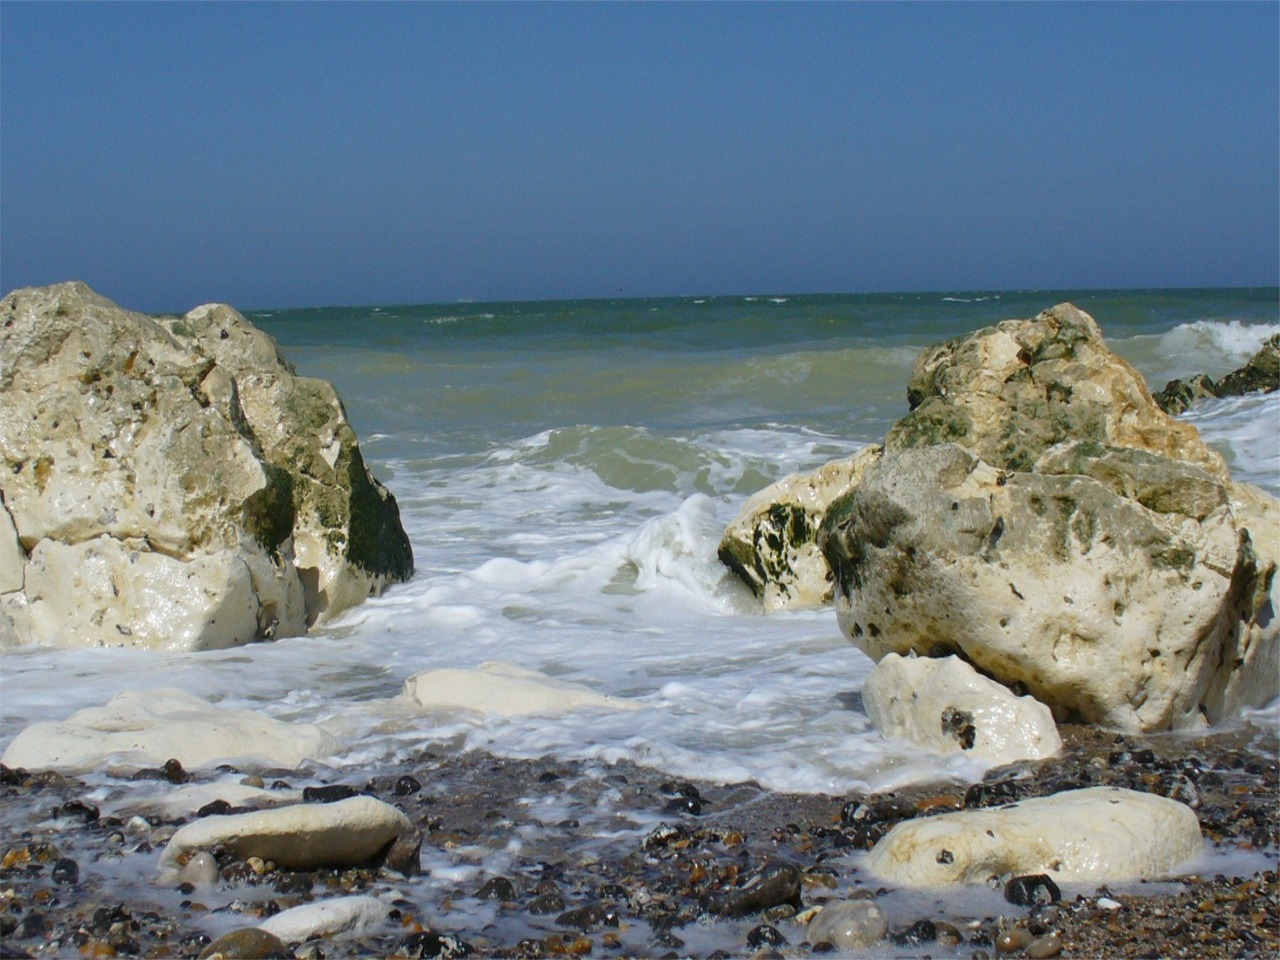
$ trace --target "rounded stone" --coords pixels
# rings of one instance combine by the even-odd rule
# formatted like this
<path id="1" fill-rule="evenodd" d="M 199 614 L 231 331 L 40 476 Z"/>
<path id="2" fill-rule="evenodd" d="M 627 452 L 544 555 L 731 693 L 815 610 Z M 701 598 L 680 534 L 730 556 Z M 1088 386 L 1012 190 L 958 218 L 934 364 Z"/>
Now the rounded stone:
<path id="1" fill-rule="evenodd" d="M 1057 933 L 1052 933 L 1037 939 L 1027 946 L 1027 956 L 1036 960 L 1045 960 L 1056 956 L 1063 951 L 1063 941 Z"/>
<path id="2" fill-rule="evenodd" d="M 197 851 L 179 871 L 178 878 L 180 883 L 188 883 L 197 888 L 205 888 L 215 886 L 221 874 L 216 860 L 212 854 L 206 851 Z"/>
<path id="3" fill-rule="evenodd" d="M 838 950 L 847 950 L 872 944 L 883 938 L 888 931 L 888 918 L 883 909 L 874 900 L 856 899 L 829 902 L 809 925 L 806 936 L 810 943 L 830 943 Z"/>
<path id="4" fill-rule="evenodd" d="M 198 960 L 265 960 L 270 957 L 274 960 L 284 960 L 293 956 L 282 940 L 274 935 L 256 928 L 247 928 L 231 932 L 213 941 L 198 955 Z"/>

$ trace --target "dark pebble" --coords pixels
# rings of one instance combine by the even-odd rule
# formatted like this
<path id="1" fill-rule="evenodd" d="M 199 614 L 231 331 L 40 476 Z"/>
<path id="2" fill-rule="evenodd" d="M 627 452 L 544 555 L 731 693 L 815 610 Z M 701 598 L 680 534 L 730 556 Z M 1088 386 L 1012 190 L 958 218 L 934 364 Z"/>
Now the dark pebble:
<path id="1" fill-rule="evenodd" d="M 527 909 L 529 913 L 537 915 L 547 915 L 563 911 L 566 903 L 558 893 L 552 892 L 540 895 L 530 902 Z"/>
<path id="2" fill-rule="evenodd" d="M 966 790 L 964 801 L 965 807 L 981 807 L 990 805 L 1001 804 L 1017 800 L 1021 794 L 1018 786 L 1013 780 L 1000 780 L 973 784 Z"/>
<path id="3" fill-rule="evenodd" d="M 81 820 L 87 824 L 98 822 L 100 818 L 100 812 L 98 807 L 79 800 L 73 800 L 63 803 L 58 809 L 57 814 L 58 818 L 72 818 Z"/>
<path id="4" fill-rule="evenodd" d="M 474 954 L 474 949 L 470 944 L 455 937 L 431 929 L 406 936 L 401 942 L 397 950 L 399 956 L 411 958 L 429 958 L 440 957 L 444 960 L 455 957 L 466 957 Z"/>
<path id="5" fill-rule="evenodd" d="M 413 777 L 408 775 L 403 775 L 398 778 L 394 786 L 394 794 L 401 797 L 413 795 L 417 794 L 422 788 L 421 783 Z"/>
<path id="6" fill-rule="evenodd" d="M 702 801 L 696 797 L 682 797 L 672 798 L 663 808 L 664 813 L 688 814 L 694 816 L 701 816 L 703 808 Z"/>
<path id="7" fill-rule="evenodd" d="M 228 801 L 220 799 L 216 799 L 200 807 L 196 812 L 196 817 L 201 818 L 209 816 L 224 815 L 228 813 L 233 807 Z"/>
<path id="8" fill-rule="evenodd" d="M 913 818 L 917 812 L 915 804 L 902 798 L 890 797 L 884 799 L 869 801 L 851 801 L 845 804 L 841 812 L 841 821 L 847 825 L 876 824 Z"/>
<path id="9" fill-rule="evenodd" d="M 303 802 L 332 803 L 360 795 L 360 790 L 348 784 L 335 784 L 316 787 L 306 787 L 303 791 Z"/>
<path id="10" fill-rule="evenodd" d="M 1061 898 L 1061 891 L 1055 882 L 1046 874 L 1038 874 L 1015 877 L 1009 880 L 1005 887 L 1004 893 L 1005 899 L 1012 903 L 1023 906 L 1033 906 L 1059 902 Z"/>
<path id="11" fill-rule="evenodd" d="M 566 927 L 572 927 L 587 932 L 605 927 L 615 928 L 619 926 L 619 916 L 616 909 L 598 904 L 590 904 L 561 914 L 556 919 L 557 926 Z"/>
<path id="12" fill-rule="evenodd" d="M 475 894 L 480 900 L 514 901 L 516 897 L 515 887 L 509 879 L 500 876 L 489 879 Z"/>
<path id="13" fill-rule="evenodd" d="M 18 924 L 15 932 L 18 939 L 24 939 L 43 938 L 49 928 L 46 918 L 40 913 L 32 911 L 27 913 Z"/>
<path id="14" fill-rule="evenodd" d="M 690 837 L 688 832 L 685 828 L 662 823 L 643 839 L 641 845 L 642 849 L 649 852 L 665 849 L 675 842 Z"/>
<path id="15" fill-rule="evenodd" d="M 191 777 L 184 769 L 181 763 L 175 758 L 170 758 L 163 766 L 164 777 L 171 783 L 176 784 L 183 784 L 190 781 Z"/>
<path id="16" fill-rule="evenodd" d="M 732 918 L 744 917 L 785 903 L 799 910 L 802 905 L 800 872 L 793 864 L 779 861 L 774 861 L 767 864 L 742 887 L 709 897 L 705 903 L 705 908 L 712 913 Z"/>
<path id="17" fill-rule="evenodd" d="M 933 921 L 926 919 L 917 921 L 905 930 L 893 935 L 892 939 L 894 943 L 900 946 L 913 946 L 937 941 L 937 928 Z"/>
<path id="18" fill-rule="evenodd" d="M 55 864 L 51 872 L 51 878 L 55 884 L 64 884 L 75 885 L 79 880 L 79 867 L 75 860 L 68 858 L 61 858 Z"/>
<path id="19" fill-rule="evenodd" d="M 788 941 L 778 929 L 768 924 L 762 924 L 752 929 L 747 936 L 747 945 L 754 949 L 765 947 L 776 947 L 788 945 Z"/>

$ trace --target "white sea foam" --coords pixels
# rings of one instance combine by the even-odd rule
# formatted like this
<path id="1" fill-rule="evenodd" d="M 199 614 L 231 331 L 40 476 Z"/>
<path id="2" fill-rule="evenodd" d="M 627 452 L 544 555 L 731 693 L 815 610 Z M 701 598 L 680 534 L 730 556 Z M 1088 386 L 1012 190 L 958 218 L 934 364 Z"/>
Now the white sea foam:
<path id="1" fill-rule="evenodd" d="M 1194 322 L 1180 325 L 1156 337 L 1144 338 L 1156 341 L 1151 347 L 1162 379 L 1181 378 L 1203 372 L 1216 378 L 1241 366 L 1260 349 L 1264 341 L 1280 331 L 1280 323 L 1244 323 L 1238 320 L 1199 320 Z"/>

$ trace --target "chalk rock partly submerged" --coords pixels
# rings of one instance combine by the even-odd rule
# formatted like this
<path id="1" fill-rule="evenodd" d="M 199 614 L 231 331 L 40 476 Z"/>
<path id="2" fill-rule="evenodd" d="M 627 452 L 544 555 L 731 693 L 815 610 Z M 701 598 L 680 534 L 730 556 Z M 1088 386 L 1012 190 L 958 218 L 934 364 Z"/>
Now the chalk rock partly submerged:
<path id="1" fill-rule="evenodd" d="M 945 753 L 964 752 L 999 765 L 1023 759 L 1044 759 L 1061 753 L 1061 740 L 1049 708 L 1029 696 L 1015 696 L 1008 688 L 982 676 L 960 658 L 903 657 L 890 652 L 874 667 L 863 688 L 863 703 L 875 727 L 883 733 L 904 737 Z"/>
<path id="2" fill-rule="evenodd" d="M 11 292 L 0 304 L 0 501 L 0 606 L 10 642 L 204 650 L 299 633 L 412 573 L 412 555 L 394 499 L 367 471 L 336 392 L 326 382 L 298 377 L 271 339 L 226 305 L 201 306 L 180 318 L 154 318 L 123 310 L 78 282 Z M 18 539 L 16 555 L 8 527 L 11 522 Z"/>
<path id="3" fill-rule="evenodd" d="M 1090 788 L 1017 802 L 1003 807 L 978 809 L 915 819 L 897 825 L 870 850 L 865 866 L 870 872 L 887 881 L 911 888 L 983 883 L 1012 875 L 1045 874 L 1057 881 L 1111 882 L 1163 876 L 1202 851 L 1203 843 L 1195 813 L 1184 804 L 1158 796 L 1117 788 Z"/>
<path id="4" fill-rule="evenodd" d="M 171 881 L 188 855 L 194 852 L 221 850 L 242 860 L 254 855 L 289 870 L 355 867 L 383 861 L 403 874 L 417 873 L 421 835 L 401 810 L 372 797 L 358 796 L 332 803 L 306 803 L 233 815 L 209 816 L 181 827 L 170 840 L 158 861 L 161 881 Z M 389 858 L 399 844 L 402 855 L 393 863 Z"/>
<path id="5" fill-rule="evenodd" d="M 34 723 L 18 733 L 1 758 L 5 766 L 78 773 L 102 768 L 109 762 L 155 767 L 173 758 L 189 769 L 207 768 L 223 762 L 256 762 L 292 768 L 309 759 L 326 757 L 337 751 L 339 744 L 329 733 L 314 725 L 280 721 L 253 710 L 221 708 L 179 689 L 122 691 L 105 706 L 82 709 L 63 721 Z"/>
<path id="6" fill-rule="evenodd" d="M 640 706 L 630 701 L 597 693 L 585 686 L 556 679 L 539 672 L 504 663 L 488 662 L 475 669 L 443 669 L 417 674 L 406 680 L 403 699 L 411 704 L 429 710 L 466 710 L 505 716 L 528 714 L 557 714 L 580 709 L 625 710 L 636 709 Z"/>
<path id="7" fill-rule="evenodd" d="M 845 459 L 834 461 L 810 473 L 789 475 L 749 498 L 736 520 L 726 529 L 717 552 L 721 561 L 738 575 L 761 600 L 766 610 L 817 608 L 832 601 L 832 581 L 829 568 L 815 538 L 828 505 L 856 486 L 867 466 L 879 457 L 883 449 L 874 444 Z"/>

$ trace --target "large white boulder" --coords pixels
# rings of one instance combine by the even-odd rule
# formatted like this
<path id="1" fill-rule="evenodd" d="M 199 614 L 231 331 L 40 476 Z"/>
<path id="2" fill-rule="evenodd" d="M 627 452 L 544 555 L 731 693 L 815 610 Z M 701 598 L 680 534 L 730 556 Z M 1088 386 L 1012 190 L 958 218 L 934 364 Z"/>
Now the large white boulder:
<path id="1" fill-rule="evenodd" d="M 1276 696 L 1280 624 L 1274 616 L 1277 560 L 1269 509 L 1261 495 L 1247 499 L 1197 467 L 1142 452 L 1091 444 L 1054 448 L 1043 457 L 1037 472 L 1013 472 L 994 467 L 960 446 L 946 444 L 894 452 L 869 468 L 856 491 L 831 508 L 824 529 L 826 554 L 836 576 L 838 621 L 848 637 L 876 661 L 891 652 L 942 655 L 956 651 L 977 668 L 1009 685 L 1019 684 L 1063 719 L 1077 719 L 1135 732 L 1193 727 Z"/>
<path id="2" fill-rule="evenodd" d="M 20 732 L 9 745 L 0 761 L 9 767 L 79 773 L 100 769 L 111 762 L 154 767 L 174 758 L 188 769 L 208 768 L 224 762 L 240 763 L 251 762 L 294 768 L 307 760 L 330 756 L 340 748 L 337 740 L 322 728 L 309 724 L 283 722 L 253 710 L 222 708 L 178 689 L 128 690 L 114 697 L 106 706 L 82 709 L 63 721 L 34 723 Z"/>
<path id="3" fill-rule="evenodd" d="M 1058 881 L 1114 882 L 1165 876 L 1202 851 L 1203 843 L 1195 813 L 1184 804 L 1161 797 L 1118 788 L 1090 788 L 994 807 L 913 819 L 896 825 L 868 854 L 865 868 L 885 881 L 907 887 L 939 887 L 960 884 L 982 884 L 1012 875 L 1046 874 Z"/>
<path id="4" fill-rule="evenodd" d="M 384 802 L 368 796 L 356 796 L 333 803 L 304 803 L 239 814 L 209 816 L 183 826 L 173 836 L 162 853 L 158 865 L 161 882 L 172 882 L 186 859 L 197 851 L 220 851 L 242 860 L 255 856 L 289 870 L 311 870 L 325 867 L 342 868 L 364 865 L 380 859 L 398 841 L 407 840 L 420 845 L 420 836 L 404 813 Z M 416 845 L 412 856 L 416 863 Z"/>
<path id="5" fill-rule="evenodd" d="M 749 586 L 767 610 L 818 608 L 832 601 L 832 576 L 815 537 L 828 506 L 856 486 L 867 466 L 878 459 L 883 449 L 874 444 L 845 459 L 833 461 L 812 472 L 790 475 L 756 493 L 745 503 L 737 519 L 726 528 L 718 550 L 719 559 Z"/>
<path id="6" fill-rule="evenodd" d="M 580 709 L 615 710 L 637 709 L 639 705 L 631 701 L 598 693 L 583 685 L 560 680 L 539 672 L 500 662 L 487 662 L 475 669 L 442 669 L 417 674 L 406 680 L 402 700 L 425 710 L 464 710 L 503 716 L 531 714 L 553 715 Z"/>
<path id="7" fill-rule="evenodd" d="M 886 735 L 901 736 L 944 753 L 964 752 L 998 765 L 1025 759 L 1045 759 L 1061 753 L 1061 739 L 1049 708 L 1030 696 L 1016 696 L 1008 688 L 981 675 L 959 658 L 902 657 L 892 652 L 879 661 L 866 680 L 862 694 L 863 705 L 876 728 Z"/>
<path id="8" fill-rule="evenodd" d="M 155 318 L 125 311 L 80 283 L 12 291 L 0 303 L 0 515 L 0 639 L 13 643 L 206 649 L 301 633 L 412 572 L 412 554 L 394 500 L 366 469 L 340 402 L 330 384 L 297 376 L 271 339 L 227 306 L 202 306 L 179 318 Z"/>

